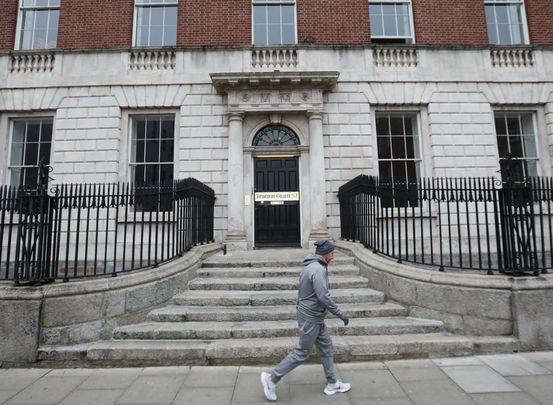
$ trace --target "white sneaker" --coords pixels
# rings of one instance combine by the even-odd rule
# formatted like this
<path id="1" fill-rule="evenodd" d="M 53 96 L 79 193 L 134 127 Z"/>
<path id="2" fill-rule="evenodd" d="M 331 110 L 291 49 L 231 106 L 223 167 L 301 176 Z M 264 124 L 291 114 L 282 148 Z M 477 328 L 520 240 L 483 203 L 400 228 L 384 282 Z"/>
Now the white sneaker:
<path id="1" fill-rule="evenodd" d="M 266 399 L 270 401 L 275 401 L 277 400 L 276 389 L 276 384 L 272 382 L 270 374 L 262 371 L 261 376 L 261 381 Z"/>
<path id="2" fill-rule="evenodd" d="M 343 393 L 348 392 L 351 388 L 351 384 L 349 383 L 345 383 L 339 380 L 336 383 L 332 384 L 328 383 L 325 388 L 323 392 L 327 395 L 333 395 L 337 393 Z"/>

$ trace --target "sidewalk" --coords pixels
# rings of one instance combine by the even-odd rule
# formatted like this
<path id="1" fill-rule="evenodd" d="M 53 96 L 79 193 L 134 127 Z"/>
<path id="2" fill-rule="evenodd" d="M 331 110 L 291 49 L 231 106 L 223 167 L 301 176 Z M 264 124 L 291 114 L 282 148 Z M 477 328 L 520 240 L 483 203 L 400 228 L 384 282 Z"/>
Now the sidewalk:
<path id="1" fill-rule="evenodd" d="M 278 387 L 278 404 L 305 405 L 325 404 L 434 405 L 462 405 L 466 404 L 501 405 L 553 404 L 553 352 L 543 352 L 441 359 L 406 360 L 383 362 L 347 363 L 336 365 L 338 373 L 343 380 L 353 383 L 349 393 L 328 397 L 323 394 L 324 382 L 322 367 L 318 364 L 302 365 L 282 380 Z M 136 404 L 211 405 L 268 404 L 264 397 L 259 380 L 260 370 L 270 370 L 265 367 L 168 367 L 162 368 L 102 369 L 0 369 L 0 404 L 38 404 L 87 405 Z"/>

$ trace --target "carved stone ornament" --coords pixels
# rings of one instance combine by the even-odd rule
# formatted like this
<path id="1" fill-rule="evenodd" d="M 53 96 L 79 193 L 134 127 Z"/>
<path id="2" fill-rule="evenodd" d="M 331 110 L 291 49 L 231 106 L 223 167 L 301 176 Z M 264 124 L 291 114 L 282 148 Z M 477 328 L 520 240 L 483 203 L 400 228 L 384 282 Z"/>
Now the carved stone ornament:
<path id="1" fill-rule="evenodd" d="M 239 90 L 229 92 L 229 107 L 246 111 L 269 111 L 282 109 L 303 111 L 314 109 L 316 110 L 322 108 L 323 100 L 323 91 L 318 89 L 311 90 L 292 90 L 288 91 L 274 90 L 254 90 L 246 92 Z"/>

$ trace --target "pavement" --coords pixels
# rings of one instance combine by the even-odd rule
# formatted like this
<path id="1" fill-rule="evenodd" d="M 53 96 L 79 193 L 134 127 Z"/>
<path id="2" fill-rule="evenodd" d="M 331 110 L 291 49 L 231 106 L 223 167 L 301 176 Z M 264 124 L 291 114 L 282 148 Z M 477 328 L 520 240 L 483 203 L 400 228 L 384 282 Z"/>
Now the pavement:
<path id="1" fill-rule="evenodd" d="M 437 359 L 405 360 L 377 362 L 342 363 L 335 366 L 340 379 L 352 383 L 351 392 L 328 397 L 323 393 L 324 383 L 322 368 L 319 364 L 304 364 L 287 376 L 277 385 L 278 404 L 303 405 L 335 404 L 422 405 L 508 405 L 553 404 L 553 351 Z M 0 369 L 0 405 L 18 404 L 105 405 L 136 405 L 140 404 L 171 405 L 240 405 L 266 404 L 259 378 L 261 371 L 269 371 L 270 367 L 243 367 L 180 367 L 93 369 Z"/>

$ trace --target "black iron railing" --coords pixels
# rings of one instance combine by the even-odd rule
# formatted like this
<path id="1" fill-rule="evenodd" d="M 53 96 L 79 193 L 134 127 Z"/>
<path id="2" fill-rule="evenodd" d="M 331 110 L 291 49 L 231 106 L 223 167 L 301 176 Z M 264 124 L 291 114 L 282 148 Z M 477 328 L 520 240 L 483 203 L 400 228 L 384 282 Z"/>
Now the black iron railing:
<path id="1" fill-rule="evenodd" d="M 428 178 L 399 182 L 375 177 L 359 176 L 339 188 L 341 235 L 344 240 L 359 241 L 375 252 L 403 261 L 437 266 L 442 270 L 450 268 L 507 272 L 511 274 L 544 273 L 553 265 L 552 207 L 553 203 L 553 179 L 541 177 L 504 181 L 494 178 Z"/>
<path id="2" fill-rule="evenodd" d="M 66 281 L 76 278 L 107 275 L 115 276 L 121 273 L 158 265 L 181 255 L 195 245 L 213 241 L 214 190 L 194 179 L 190 178 L 160 185 L 123 183 L 111 184 L 76 184 L 56 186 L 47 191 L 47 184 L 40 184 L 36 190 L 27 190 L 21 187 L 0 186 L 0 280 L 12 280 L 16 283 L 41 283 L 59 279 Z"/>

